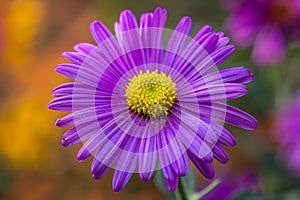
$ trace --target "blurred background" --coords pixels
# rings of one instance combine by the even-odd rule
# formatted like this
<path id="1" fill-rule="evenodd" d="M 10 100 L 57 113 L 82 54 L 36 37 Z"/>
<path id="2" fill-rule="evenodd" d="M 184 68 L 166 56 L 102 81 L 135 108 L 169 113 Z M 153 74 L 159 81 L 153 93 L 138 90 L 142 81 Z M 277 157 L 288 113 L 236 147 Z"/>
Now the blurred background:
<path id="1" fill-rule="evenodd" d="M 47 105 L 52 98 L 51 91 L 56 86 L 69 80 L 54 72 L 55 64 L 67 62 L 60 54 L 64 51 L 72 51 L 73 46 L 79 42 L 94 42 L 89 32 L 89 26 L 92 21 L 98 19 L 113 31 L 113 23 L 118 20 L 120 12 L 125 9 L 130 9 L 138 16 L 144 12 L 151 12 L 158 6 L 168 8 L 168 19 L 166 27 L 173 29 L 182 16 L 190 16 L 193 20 L 193 34 L 204 24 L 212 25 L 215 31 L 224 31 L 224 22 L 229 14 L 224 5 L 225 1 L 212 0 L 208 1 L 190 0 L 184 1 L 180 0 L 166 1 L 114 0 L 110 1 L 96 0 L 0 0 L 0 199 L 20 200 L 87 199 L 168 199 L 166 195 L 158 191 L 152 182 L 142 183 L 135 174 L 123 191 L 116 193 L 111 190 L 112 170 L 101 180 L 97 181 L 91 178 L 90 169 L 91 159 L 79 164 L 76 158 L 76 152 L 81 148 L 79 144 L 69 148 L 62 148 L 60 141 L 64 130 L 56 128 L 54 124 L 57 118 L 62 117 L 61 113 L 48 110 Z M 241 174 L 249 174 L 254 178 L 259 191 L 270 198 L 287 199 L 299 199 L 300 195 L 299 179 L 299 172 L 288 167 L 280 152 L 280 142 L 274 131 L 280 111 L 292 100 L 296 93 L 300 78 L 299 57 L 300 49 L 296 42 L 288 50 L 288 55 L 284 66 L 259 68 L 253 64 L 250 58 L 251 49 L 237 50 L 233 56 L 220 67 L 224 68 L 243 65 L 250 69 L 255 76 L 254 81 L 248 85 L 249 95 L 230 103 L 250 113 L 258 119 L 260 125 L 256 131 L 247 131 L 227 126 L 236 138 L 237 146 L 228 150 L 230 161 L 225 165 L 215 163 L 217 173 L 217 177 L 237 177 Z M 198 187 L 202 188 L 209 183 L 200 173 L 196 173 Z"/>

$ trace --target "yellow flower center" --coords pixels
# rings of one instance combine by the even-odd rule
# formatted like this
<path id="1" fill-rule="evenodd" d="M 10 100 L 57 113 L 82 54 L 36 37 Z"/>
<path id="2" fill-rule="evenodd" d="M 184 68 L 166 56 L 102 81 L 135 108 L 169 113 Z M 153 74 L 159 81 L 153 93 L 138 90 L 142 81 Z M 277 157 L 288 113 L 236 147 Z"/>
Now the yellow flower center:
<path id="1" fill-rule="evenodd" d="M 145 117 L 155 118 L 167 115 L 172 107 L 174 103 L 176 96 L 176 84 L 172 80 L 170 76 L 168 76 L 164 73 L 159 74 L 157 70 L 152 72 L 151 73 L 148 69 L 144 74 L 141 70 L 139 75 L 129 79 L 129 83 L 126 87 L 125 97 L 128 105 L 130 109 L 136 113 L 144 116 Z"/>

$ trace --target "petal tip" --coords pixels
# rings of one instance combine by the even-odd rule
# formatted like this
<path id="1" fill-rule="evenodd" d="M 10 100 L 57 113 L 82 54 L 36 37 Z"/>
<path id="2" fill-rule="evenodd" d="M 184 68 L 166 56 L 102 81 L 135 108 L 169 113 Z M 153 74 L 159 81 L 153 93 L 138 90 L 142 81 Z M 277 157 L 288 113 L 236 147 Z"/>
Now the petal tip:
<path id="1" fill-rule="evenodd" d="M 190 18 L 191 17 L 185 16 L 180 20 L 179 24 L 183 24 L 183 25 L 188 27 L 192 25 L 192 19 Z"/>
<path id="2" fill-rule="evenodd" d="M 112 186 L 113 191 L 118 192 L 120 192 L 123 188 L 125 185 L 122 183 L 117 183 L 119 182 L 114 183 L 113 181 Z"/>
<path id="3" fill-rule="evenodd" d="M 49 102 L 47 107 L 49 108 L 47 109 L 54 110 L 58 110 L 56 108 L 55 99 L 54 99 Z"/>
<path id="4" fill-rule="evenodd" d="M 141 173 L 139 174 L 140 178 L 143 182 L 147 182 L 152 178 L 153 174 L 153 172 L 149 172 L 147 173 Z"/>
<path id="5" fill-rule="evenodd" d="M 60 127 L 62 119 L 61 121 L 61 119 L 57 119 L 55 123 L 56 126 L 59 127 Z"/>
<path id="6" fill-rule="evenodd" d="M 165 179 L 166 186 L 169 191 L 175 191 L 177 189 L 178 185 L 178 177 L 175 177 L 177 178 L 173 180 L 169 180 Z"/>
<path id="7" fill-rule="evenodd" d="M 257 129 L 258 125 L 259 125 L 258 121 L 254 118 L 254 120 L 253 124 L 252 129 L 249 130 L 253 130 Z"/>
<path id="8" fill-rule="evenodd" d="M 84 149 L 85 150 L 78 150 L 80 151 L 76 154 L 78 155 L 76 156 L 78 161 L 81 162 L 85 160 L 91 156 L 91 153 Z"/>
<path id="9" fill-rule="evenodd" d="M 63 147 L 67 147 L 72 146 L 72 144 L 63 138 L 61 141 L 61 143 Z"/>

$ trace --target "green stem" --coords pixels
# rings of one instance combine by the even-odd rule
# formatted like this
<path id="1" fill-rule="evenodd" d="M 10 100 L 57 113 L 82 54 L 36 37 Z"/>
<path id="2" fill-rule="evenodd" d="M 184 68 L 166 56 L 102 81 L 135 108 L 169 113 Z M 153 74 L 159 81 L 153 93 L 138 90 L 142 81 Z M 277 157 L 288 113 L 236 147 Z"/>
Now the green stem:
<path id="1" fill-rule="evenodd" d="M 214 181 L 205 188 L 199 192 L 198 193 L 194 193 L 189 200 L 199 200 L 205 196 L 211 191 L 220 183 L 220 179 L 215 179 Z"/>
<path id="2" fill-rule="evenodd" d="M 185 188 L 184 189 L 184 185 L 181 179 L 181 177 L 179 177 L 179 181 L 177 190 L 175 191 L 175 195 L 177 200 L 188 200 L 188 199 Z"/>

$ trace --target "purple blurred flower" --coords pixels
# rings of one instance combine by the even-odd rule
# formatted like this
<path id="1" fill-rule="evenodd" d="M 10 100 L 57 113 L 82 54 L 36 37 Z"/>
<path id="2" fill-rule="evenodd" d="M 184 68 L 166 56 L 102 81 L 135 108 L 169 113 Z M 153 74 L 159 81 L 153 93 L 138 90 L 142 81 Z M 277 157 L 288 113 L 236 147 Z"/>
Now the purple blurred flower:
<path id="1" fill-rule="evenodd" d="M 254 62 L 260 66 L 264 66 L 270 64 L 275 64 L 284 60 L 286 55 L 287 43 L 291 40 L 300 39 L 300 0 L 234 0 L 229 2 L 229 10 L 233 11 L 232 14 L 228 19 L 225 24 L 227 31 L 234 41 L 242 48 L 248 47 L 253 45 L 252 57 Z"/>
<path id="2" fill-rule="evenodd" d="M 259 183 L 258 178 L 256 174 L 252 172 L 245 172 L 237 175 L 232 176 L 232 174 L 226 174 L 225 176 L 221 177 L 221 182 L 210 192 L 204 197 L 203 196 L 202 200 L 227 200 L 231 199 L 237 195 L 245 190 L 252 191 L 259 189 Z"/>
<path id="3" fill-rule="evenodd" d="M 280 144 L 279 149 L 279 158 L 283 160 L 288 166 L 291 171 L 299 176 L 300 176 L 300 119 L 300 92 L 299 90 L 297 96 L 293 99 L 291 103 L 284 108 L 278 113 L 274 129 L 275 135 Z"/>
<path id="4" fill-rule="evenodd" d="M 214 177 L 214 169 L 212 165 L 213 157 L 223 163 L 228 162 L 228 156 L 222 145 L 233 147 L 236 142 L 232 135 L 220 123 L 226 123 L 246 129 L 256 129 L 257 121 L 250 115 L 234 107 L 227 105 L 224 101 L 241 97 L 247 93 L 247 89 L 243 84 L 251 81 L 253 76 L 245 67 L 238 67 L 217 71 L 217 66 L 227 59 L 234 52 L 234 47 L 227 44 L 230 40 L 221 33 L 212 33 L 212 27 L 205 25 L 190 41 L 189 34 L 191 30 L 192 22 L 189 17 L 183 17 L 174 31 L 163 29 L 167 18 L 167 10 L 158 8 L 152 13 L 146 13 L 141 16 L 139 26 L 132 12 L 127 10 L 123 11 L 120 16 L 120 22 L 115 23 L 115 36 L 98 20 L 91 24 L 91 32 L 97 44 L 80 43 L 75 46 L 75 52 L 66 52 L 62 54 L 74 64 L 59 64 L 56 68 L 57 72 L 76 81 L 61 85 L 53 90 L 53 94 L 56 98 L 49 103 L 49 108 L 55 110 L 73 112 L 55 122 L 58 127 L 74 126 L 63 135 L 62 146 L 70 146 L 80 142 L 85 142 L 76 157 L 82 162 L 93 154 L 94 158 L 91 170 L 94 179 L 101 179 L 110 168 L 115 168 L 113 180 L 113 189 L 119 192 L 126 184 L 136 169 L 142 180 L 147 181 L 151 179 L 154 171 L 158 168 L 162 169 L 167 188 L 174 191 L 178 186 L 178 176 L 185 176 L 189 169 L 189 157 L 206 178 Z M 165 31 L 170 36 L 165 49 L 163 41 Z"/>

